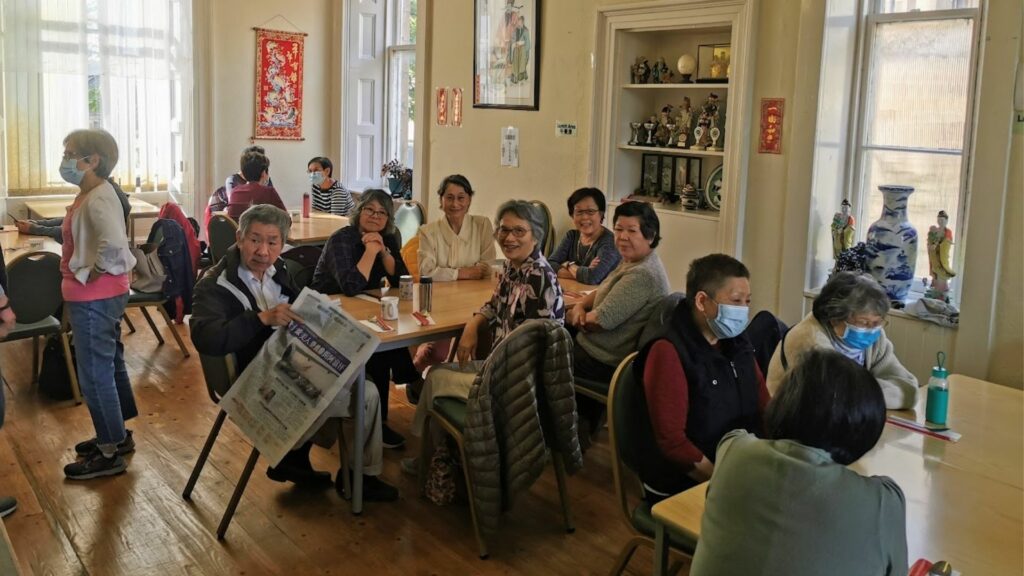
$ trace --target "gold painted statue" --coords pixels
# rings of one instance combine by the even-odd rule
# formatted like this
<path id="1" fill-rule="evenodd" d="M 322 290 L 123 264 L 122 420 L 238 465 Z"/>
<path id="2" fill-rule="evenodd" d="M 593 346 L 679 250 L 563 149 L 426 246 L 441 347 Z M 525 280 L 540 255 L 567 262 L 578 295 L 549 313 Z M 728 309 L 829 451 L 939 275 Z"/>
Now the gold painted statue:
<path id="1" fill-rule="evenodd" d="M 927 246 L 929 261 L 929 268 L 932 281 L 925 294 L 926 297 L 941 300 L 948 302 L 949 280 L 957 275 L 951 265 L 950 251 L 953 244 L 953 231 L 947 227 L 948 221 L 948 214 L 944 211 L 939 211 L 937 215 L 937 225 L 929 227 L 927 238 Z"/>
<path id="2" fill-rule="evenodd" d="M 843 199 L 840 212 L 835 213 L 831 225 L 831 229 L 833 252 L 834 259 L 838 260 L 841 253 L 853 246 L 855 218 L 850 213 L 851 205 L 848 199 Z"/>

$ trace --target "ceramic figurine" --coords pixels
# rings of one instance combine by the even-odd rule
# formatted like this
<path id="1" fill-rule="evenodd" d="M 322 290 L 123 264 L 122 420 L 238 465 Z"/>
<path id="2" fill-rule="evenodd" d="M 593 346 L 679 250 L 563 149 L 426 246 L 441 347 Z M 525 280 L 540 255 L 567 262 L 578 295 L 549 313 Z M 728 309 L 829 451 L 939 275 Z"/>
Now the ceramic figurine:
<path id="1" fill-rule="evenodd" d="M 926 297 L 941 300 L 948 302 L 949 280 L 957 275 L 951 265 L 951 257 L 950 253 L 953 242 L 953 231 L 947 227 L 948 221 L 948 214 L 944 211 L 939 211 L 937 215 L 937 225 L 929 227 L 927 238 L 927 244 L 930 274 L 932 279 L 931 284 L 925 294 Z"/>
<path id="2" fill-rule="evenodd" d="M 637 65 L 637 84 L 647 84 L 649 81 L 651 70 L 650 66 L 646 58 L 640 57 L 640 61 Z"/>
<path id="3" fill-rule="evenodd" d="M 831 225 L 832 246 L 833 258 L 838 261 L 842 252 L 852 248 L 855 231 L 855 218 L 850 214 L 851 206 L 849 200 L 845 199 L 842 202 L 840 211 L 835 213 Z"/>
<path id="4" fill-rule="evenodd" d="M 691 131 L 692 123 L 692 115 L 691 102 L 689 97 L 684 97 L 683 103 L 680 107 L 676 119 L 676 123 L 679 127 L 679 136 L 676 141 L 676 147 L 685 149 L 688 144 L 688 137 Z"/>
<path id="5" fill-rule="evenodd" d="M 639 130 L 642 125 L 642 122 L 630 122 L 629 125 L 631 129 L 631 136 L 628 142 L 628 145 L 633 146 L 637 146 L 639 142 Z"/>
<path id="6" fill-rule="evenodd" d="M 661 76 L 662 72 L 661 65 L 663 63 L 663 59 L 659 57 L 651 67 L 651 83 L 656 84 L 661 84 Z"/>
<path id="7" fill-rule="evenodd" d="M 668 67 L 663 57 L 659 57 L 656 62 L 655 66 L 658 72 L 656 83 L 667 84 L 672 83 L 673 77 L 673 73 Z"/>
<path id="8" fill-rule="evenodd" d="M 867 268 L 883 288 L 896 307 L 901 307 L 913 281 L 917 255 L 918 233 L 907 219 L 907 205 L 909 196 L 915 191 L 912 186 L 893 185 L 880 185 L 879 190 L 883 193 L 884 203 L 881 217 L 869 227 L 866 241 L 869 253 Z"/>

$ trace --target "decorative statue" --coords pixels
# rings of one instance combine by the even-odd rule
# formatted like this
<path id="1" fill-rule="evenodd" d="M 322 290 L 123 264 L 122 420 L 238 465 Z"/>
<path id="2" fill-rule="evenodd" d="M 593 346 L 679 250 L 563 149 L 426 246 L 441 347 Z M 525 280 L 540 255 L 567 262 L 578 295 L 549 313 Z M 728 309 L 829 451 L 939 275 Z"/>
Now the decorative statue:
<path id="1" fill-rule="evenodd" d="M 634 63 L 630 67 L 630 84 L 637 84 L 639 76 L 638 71 L 639 66 L 641 59 L 640 57 L 637 57 Z"/>
<path id="2" fill-rule="evenodd" d="M 688 144 L 687 140 L 691 131 L 692 123 L 692 113 L 690 97 L 684 97 L 683 103 L 679 108 L 676 120 L 676 125 L 679 126 L 679 136 L 675 143 L 678 148 L 686 148 Z"/>
<path id="3" fill-rule="evenodd" d="M 696 150 L 705 150 L 710 144 L 710 129 L 717 126 L 719 115 L 718 95 L 714 93 L 710 93 L 702 106 L 698 122 L 698 127 L 702 129 L 699 137 L 692 148 Z"/>
<path id="4" fill-rule="evenodd" d="M 651 70 L 650 66 L 646 58 L 641 57 L 638 58 L 639 62 L 636 69 L 637 84 L 647 84 L 649 81 Z"/>
<path id="5" fill-rule="evenodd" d="M 660 116 L 660 121 L 656 130 L 655 139 L 655 144 L 660 147 L 663 147 L 667 146 L 670 138 L 670 129 L 667 127 L 670 122 L 669 112 L 667 112 L 663 109 Z"/>
<path id="6" fill-rule="evenodd" d="M 655 62 L 651 68 L 651 79 L 653 84 L 660 84 L 662 71 L 661 66 L 663 63 L 663 59 L 659 57 Z"/>
<path id="7" fill-rule="evenodd" d="M 656 83 L 667 84 L 672 83 L 674 74 L 672 72 L 668 67 L 663 57 L 659 57 L 655 63 L 655 67 L 657 70 Z"/>
<path id="8" fill-rule="evenodd" d="M 927 238 L 927 244 L 930 274 L 932 279 L 931 284 L 925 294 L 926 297 L 941 300 L 948 302 L 949 280 L 957 275 L 951 265 L 950 249 L 953 243 L 953 232 L 947 227 L 948 221 L 948 214 L 944 211 L 939 211 L 937 215 L 937 225 L 929 227 Z"/>
<path id="9" fill-rule="evenodd" d="M 832 244 L 833 258 L 838 260 L 842 252 L 851 248 L 853 244 L 855 219 L 850 213 L 851 207 L 849 200 L 845 199 L 842 202 L 840 211 L 835 213 L 831 225 Z"/>

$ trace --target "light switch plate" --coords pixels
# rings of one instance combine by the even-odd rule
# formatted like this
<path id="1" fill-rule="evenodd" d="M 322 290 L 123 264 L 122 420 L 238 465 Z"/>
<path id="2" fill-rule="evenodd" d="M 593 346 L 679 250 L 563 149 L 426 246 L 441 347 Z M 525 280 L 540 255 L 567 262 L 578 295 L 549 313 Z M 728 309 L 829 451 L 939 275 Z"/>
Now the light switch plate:
<path id="1" fill-rule="evenodd" d="M 570 122 L 556 121 L 556 137 L 570 136 L 573 137 L 575 136 L 577 131 L 577 127 L 576 123 Z"/>

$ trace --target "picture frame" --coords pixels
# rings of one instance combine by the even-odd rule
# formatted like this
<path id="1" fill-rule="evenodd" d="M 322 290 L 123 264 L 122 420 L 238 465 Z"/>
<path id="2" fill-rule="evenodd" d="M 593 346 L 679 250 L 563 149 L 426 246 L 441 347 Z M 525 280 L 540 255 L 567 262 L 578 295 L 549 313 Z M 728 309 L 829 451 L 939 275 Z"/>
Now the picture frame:
<path id="1" fill-rule="evenodd" d="M 539 107 L 541 0 L 474 0 L 473 107 L 537 111 Z"/>
<path id="2" fill-rule="evenodd" d="M 698 52 L 696 78 L 696 83 L 728 83 L 731 57 L 731 44 L 708 44 L 698 46 Z"/>
<path id="3" fill-rule="evenodd" d="M 703 185 L 702 173 L 703 159 L 699 157 L 689 156 L 673 156 L 674 166 L 675 181 L 674 185 L 677 192 L 681 192 L 683 187 L 687 184 L 691 184 L 698 189 Z"/>
<path id="4" fill-rule="evenodd" d="M 661 179 L 662 175 L 661 160 L 662 156 L 657 154 L 642 154 L 642 161 L 641 180 L 639 190 L 646 196 L 658 196 L 661 191 Z"/>

